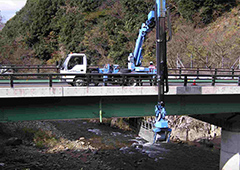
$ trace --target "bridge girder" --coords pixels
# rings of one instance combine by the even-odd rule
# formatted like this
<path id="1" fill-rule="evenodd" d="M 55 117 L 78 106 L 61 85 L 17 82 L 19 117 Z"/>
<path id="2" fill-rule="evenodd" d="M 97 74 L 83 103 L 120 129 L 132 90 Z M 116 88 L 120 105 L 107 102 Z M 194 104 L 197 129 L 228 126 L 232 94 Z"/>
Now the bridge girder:
<path id="1" fill-rule="evenodd" d="M 13 121 L 36 120 L 74 119 L 78 119 L 99 118 L 100 109 L 102 109 L 102 114 L 103 118 L 120 117 L 133 117 L 154 116 L 154 111 L 153 109 L 157 99 L 157 95 L 155 96 L 116 96 L 100 97 L 102 96 L 94 97 L 87 96 L 81 97 L 70 97 L 26 98 L 10 98 L 0 99 L 1 104 L 0 109 L 1 110 L 0 117 L 0 121 Z M 239 117 L 240 110 L 239 99 L 240 95 L 166 95 L 166 108 L 168 112 L 168 115 L 189 115 L 191 116 L 219 126 L 228 126 L 237 121 L 236 117 Z"/>

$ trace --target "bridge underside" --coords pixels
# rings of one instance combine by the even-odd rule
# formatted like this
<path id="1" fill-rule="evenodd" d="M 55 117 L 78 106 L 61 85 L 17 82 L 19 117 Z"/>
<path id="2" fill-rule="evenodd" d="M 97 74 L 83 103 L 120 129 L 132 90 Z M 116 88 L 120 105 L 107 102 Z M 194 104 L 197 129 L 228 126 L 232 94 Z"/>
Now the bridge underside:
<path id="1" fill-rule="evenodd" d="M 52 97 L 42 98 L 10 98 L 0 99 L 1 104 L 0 109 L 0 121 L 12 121 L 35 120 L 65 119 L 70 119 L 99 118 L 99 114 L 101 109 L 103 118 L 120 117 L 132 117 L 155 116 L 154 107 L 157 101 L 157 96 L 126 96 L 124 97 L 117 96 L 113 97 L 58 97 L 50 98 Z M 240 95 L 166 95 L 166 108 L 168 115 L 188 115 L 220 126 L 232 124 L 240 121 L 240 108 L 239 99 Z"/>

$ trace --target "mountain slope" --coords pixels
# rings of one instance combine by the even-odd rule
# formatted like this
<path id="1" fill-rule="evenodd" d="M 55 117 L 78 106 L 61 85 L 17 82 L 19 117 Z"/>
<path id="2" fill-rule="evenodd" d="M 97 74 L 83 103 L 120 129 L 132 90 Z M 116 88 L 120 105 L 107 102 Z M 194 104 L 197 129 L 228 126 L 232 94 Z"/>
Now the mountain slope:
<path id="1" fill-rule="evenodd" d="M 100 0 L 96 1 L 92 0 L 50 0 L 28 0 L 26 6 L 16 14 L 17 15 L 8 22 L 0 33 L 0 62 L 9 64 L 24 63 L 53 63 L 63 57 L 70 52 L 83 52 L 87 54 L 90 63 L 94 64 L 113 63 L 117 63 L 126 67 L 127 58 L 130 52 L 134 51 L 135 41 L 138 35 L 138 30 L 143 22 L 147 19 L 147 15 L 153 8 L 154 0 L 138 0 L 134 1 L 122 0 Z M 197 1 L 191 0 L 183 4 L 182 1 L 174 0 L 168 1 L 171 6 L 173 23 L 174 23 L 175 40 L 169 43 L 169 48 L 168 52 L 169 60 L 169 64 L 173 66 L 176 56 L 176 51 L 182 55 L 189 55 L 189 51 L 196 55 L 192 47 L 194 43 L 191 36 L 187 38 L 187 44 L 177 43 L 179 39 L 178 35 L 182 29 L 188 35 L 187 31 L 193 32 L 198 31 L 194 27 L 204 24 L 204 17 L 208 16 L 209 21 L 214 20 L 214 11 L 219 14 L 235 6 L 236 2 L 232 0 L 227 2 L 216 0 L 212 3 L 208 4 L 208 0 Z M 144 46 L 144 64 L 147 64 L 149 60 L 155 61 L 155 29 L 147 37 Z M 204 12 L 203 8 L 214 7 L 214 10 Z M 220 5 L 222 9 L 215 8 Z M 199 30 L 206 29 L 205 26 Z M 188 48 L 188 52 L 183 50 Z M 190 17 L 193 12 L 195 15 Z M 187 47 L 190 42 L 191 46 Z M 186 22 L 187 18 L 190 21 Z"/>

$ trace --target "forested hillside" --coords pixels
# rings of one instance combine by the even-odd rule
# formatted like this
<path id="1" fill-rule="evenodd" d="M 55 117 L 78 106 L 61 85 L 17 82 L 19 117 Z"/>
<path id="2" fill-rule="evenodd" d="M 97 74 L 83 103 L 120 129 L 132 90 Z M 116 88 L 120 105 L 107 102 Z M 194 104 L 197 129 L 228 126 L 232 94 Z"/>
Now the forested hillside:
<path id="1" fill-rule="evenodd" d="M 4 26 L 4 23 L 1 21 L 3 21 L 3 17 L 1 15 L 1 10 L 0 13 L 0 32 Z"/>
<path id="2" fill-rule="evenodd" d="M 86 53 L 91 64 L 98 65 L 105 63 L 116 63 L 122 66 L 126 66 L 128 54 L 134 50 L 135 43 L 141 23 L 145 22 L 147 18 L 147 14 L 152 10 L 155 2 L 154 0 L 137 0 L 133 1 L 125 0 L 40 0 L 27 0 L 25 7 L 17 13 L 17 15 L 8 21 L 0 33 L 0 62 L 6 64 L 52 64 L 70 52 L 82 52 Z M 169 0 L 168 3 L 171 9 L 171 13 L 174 33 L 173 39 L 168 45 L 168 62 L 171 67 L 176 66 L 175 62 L 178 55 L 186 66 L 190 64 L 190 58 L 193 58 L 195 66 L 213 66 L 218 67 L 222 66 L 222 60 L 228 66 L 235 61 L 240 54 L 240 36 L 240 20 L 239 1 L 233 0 Z M 144 64 L 151 60 L 155 61 L 155 29 L 147 37 L 144 44 Z"/>

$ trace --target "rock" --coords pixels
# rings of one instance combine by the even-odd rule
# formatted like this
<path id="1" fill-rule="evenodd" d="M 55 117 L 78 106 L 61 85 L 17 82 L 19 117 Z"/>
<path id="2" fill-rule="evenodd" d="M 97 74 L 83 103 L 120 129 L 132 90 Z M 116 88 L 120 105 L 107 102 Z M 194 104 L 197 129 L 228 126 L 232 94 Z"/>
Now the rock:
<path id="1" fill-rule="evenodd" d="M 131 146 L 135 148 L 137 148 L 135 147 L 139 144 L 134 142 Z"/>
<path id="2" fill-rule="evenodd" d="M 92 152 L 91 149 L 88 149 L 84 152 L 87 153 L 91 153 Z"/>
<path id="3" fill-rule="evenodd" d="M 129 152 L 130 155 L 135 154 L 135 152 Z"/>
<path id="4" fill-rule="evenodd" d="M 170 128 L 172 129 L 171 138 L 172 141 L 195 141 L 199 139 L 212 139 L 217 136 L 221 136 L 221 128 L 214 126 L 202 121 L 186 116 L 168 116 L 168 120 Z"/>
<path id="5" fill-rule="evenodd" d="M 215 147 L 214 146 L 213 142 L 210 142 L 210 141 L 206 143 L 206 146 L 211 148 Z"/>
<path id="6" fill-rule="evenodd" d="M 102 135 L 102 132 L 98 129 L 88 129 L 89 132 L 92 132 L 96 134 L 97 135 Z"/>
<path id="7" fill-rule="evenodd" d="M 85 138 L 84 137 L 80 137 L 79 140 L 85 140 Z"/>
<path id="8" fill-rule="evenodd" d="M 122 153 L 126 154 L 128 152 L 129 148 L 127 147 L 123 147 L 118 150 L 122 151 Z"/>
<path id="9" fill-rule="evenodd" d="M 92 152 L 93 154 L 94 155 L 98 154 L 98 150 L 95 150 Z"/>
<path id="10" fill-rule="evenodd" d="M 14 146 L 21 145 L 22 144 L 22 140 L 16 137 L 12 137 L 11 139 L 10 137 L 6 143 L 7 146 Z"/>
<path id="11" fill-rule="evenodd" d="M 129 124 L 126 122 L 125 122 L 123 118 L 112 118 L 110 125 L 110 127 L 115 128 L 117 127 L 124 130 L 132 130 L 129 128 Z"/>
<path id="12" fill-rule="evenodd" d="M 118 136 L 122 134 L 119 132 L 111 132 L 110 136 L 111 135 L 114 136 Z"/>
<path id="13" fill-rule="evenodd" d="M 143 145 L 137 145 L 136 148 L 138 149 L 142 149 L 143 147 Z"/>

